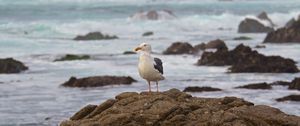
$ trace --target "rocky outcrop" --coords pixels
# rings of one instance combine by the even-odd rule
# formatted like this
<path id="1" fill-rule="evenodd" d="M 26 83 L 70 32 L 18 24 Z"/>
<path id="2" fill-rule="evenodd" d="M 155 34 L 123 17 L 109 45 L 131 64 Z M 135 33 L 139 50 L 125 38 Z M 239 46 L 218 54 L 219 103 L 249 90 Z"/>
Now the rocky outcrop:
<path id="1" fill-rule="evenodd" d="M 257 45 L 253 48 L 266 48 L 266 46 L 264 45 Z"/>
<path id="2" fill-rule="evenodd" d="M 230 72 L 237 73 L 253 72 L 268 73 L 294 73 L 299 72 L 295 62 L 291 59 L 281 58 L 283 57 L 277 56 L 265 56 L 253 50 L 249 47 L 242 44 L 240 44 L 234 49 L 230 51 L 226 50 L 222 50 L 220 49 L 215 52 L 204 52 L 201 57 L 202 58 L 198 60 L 197 65 L 219 66 L 229 65 L 233 65 L 229 68 Z"/>
<path id="3" fill-rule="evenodd" d="M 55 61 L 65 61 L 80 60 L 85 60 L 90 59 L 90 56 L 88 55 L 80 55 L 70 54 L 66 54 L 66 55 L 58 59 L 54 60 Z"/>
<path id="4" fill-rule="evenodd" d="M 209 42 L 205 45 L 205 49 L 226 49 L 227 50 L 228 49 L 224 41 L 219 39 L 217 39 Z"/>
<path id="5" fill-rule="evenodd" d="M 264 82 L 265 83 L 261 83 L 249 84 L 246 85 L 235 87 L 238 88 L 253 89 L 262 89 L 267 90 L 268 89 L 272 89 L 272 86 Z"/>
<path id="6" fill-rule="evenodd" d="M 287 27 L 280 28 L 275 31 L 268 33 L 265 39 L 264 38 L 264 43 L 300 43 L 300 19 L 297 21 L 296 21 L 289 26 Z"/>
<path id="7" fill-rule="evenodd" d="M 129 77 L 117 76 L 93 76 L 95 77 L 90 77 L 77 79 L 76 77 L 72 77 L 66 82 L 62 84 L 62 86 L 69 87 L 96 87 L 100 86 L 115 85 L 121 85 L 121 84 L 125 85 L 129 85 L 137 81 L 132 78 L 128 76 Z"/>
<path id="8" fill-rule="evenodd" d="M 114 39 L 118 39 L 118 37 L 114 35 L 113 36 L 107 35 L 105 35 L 100 32 L 91 32 L 85 35 L 79 35 L 74 38 L 74 40 L 107 40 Z"/>
<path id="9" fill-rule="evenodd" d="M 263 20 L 267 22 L 268 22 L 271 27 L 275 27 L 276 26 L 273 22 L 268 16 L 266 12 L 261 12 L 258 16 L 257 14 L 257 18 L 261 20 Z"/>
<path id="10" fill-rule="evenodd" d="M 258 21 L 258 20 L 250 18 L 247 18 L 245 19 L 239 24 L 238 29 L 238 33 L 267 33 L 275 30 L 272 27 L 266 26 Z"/>
<path id="11" fill-rule="evenodd" d="M 252 38 L 245 36 L 242 36 L 238 37 L 232 39 L 234 40 L 252 40 Z"/>
<path id="12" fill-rule="evenodd" d="M 287 101 L 300 101 L 300 95 L 289 95 L 281 98 L 277 98 L 276 101 L 280 102 Z"/>
<path id="13" fill-rule="evenodd" d="M 300 76 L 299 78 L 295 78 L 290 84 L 288 88 L 289 89 L 293 89 L 300 90 Z"/>
<path id="14" fill-rule="evenodd" d="M 300 124 L 300 117 L 285 114 L 278 109 L 263 105 L 254 105 L 251 103 L 235 97 L 213 98 L 203 98 L 193 97 L 190 95 L 176 89 L 172 89 L 167 91 L 159 93 L 151 93 L 143 92 L 139 94 L 134 92 L 127 92 L 117 95 L 115 99 L 110 99 L 99 105 L 88 105 L 78 112 L 68 120 L 63 121 L 59 126 L 128 126 L 184 126 L 206 125 L 213 126 L 227 125 L 230 126 L 242 126 L 240 125 L 249 126 L 281 126 L 285 125 L 296 126 Z"/>
<path id="15" fill-rule="evenodd" d="M 173 12 L 169 10 L 152 10 L 150 11 L 143 11 L 136 13 L 132 16 L 131 15 L 131 19 L 138 20 L 158 20 L 169 19 L 173 19 L 177 17 L 173 14 Z"/>
<path id="16" fill-rule="evenodd" d="M 8 58 L 4 59 L 0 59 L 0 74 L 6 73 L 10 74 L 8 73 L 19 73 L 28 69 L 28 67 L 23 64 L 23 63 L 12 58 Z"/>
<path id="17" fill-rule="evenodd" d="M 205 92 L 218 91 L 222 91 L 222 89 L 210 87 L 203 87 L 194 86 L 190 87 L 186 87 L 183 91 L 184 92 Z"/>
<path id="18" fill-rule="evenodd" d="M 166 49 L 163 53 L 164 54 L 168 54 L 166 55 L 173 54 L 194 54 L 195 52 L 195 51 L 194 47 L 190 44 L 186 42 L 174 42 L 176 43 L 172 43 L 172 45 Z"/>
<path id="19" fill-rule="evenodd" d="M 149 36 L 153 36 L 151 35 L 155 34 L 151 31 L 147 32 L 146 32 L 141 35 L 144 37 Z"/>

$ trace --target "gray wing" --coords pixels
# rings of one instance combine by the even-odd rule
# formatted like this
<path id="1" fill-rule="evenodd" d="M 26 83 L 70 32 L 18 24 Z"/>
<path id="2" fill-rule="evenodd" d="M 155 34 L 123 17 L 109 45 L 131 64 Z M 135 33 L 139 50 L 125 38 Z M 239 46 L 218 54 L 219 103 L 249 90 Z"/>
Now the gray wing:
<path id="1" fill-rule="evenodd" d="M 160 72 L 162 75 L 163 73 L 163 67 L 161 59 L 157 58 L 154 58 L 154 68 Z"/>

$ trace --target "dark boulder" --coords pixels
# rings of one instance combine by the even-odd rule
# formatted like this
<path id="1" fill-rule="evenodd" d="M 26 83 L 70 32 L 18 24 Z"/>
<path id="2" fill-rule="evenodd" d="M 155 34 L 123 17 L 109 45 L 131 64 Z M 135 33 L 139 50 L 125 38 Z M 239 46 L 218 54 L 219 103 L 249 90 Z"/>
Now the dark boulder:
<path id="1" fill-rule="evenodd" d="M 257 18 L 259 18 L 259 19 L 267 21 L 270 25 L 271 27 L 275 27 L 276 26 L 273 22 L 268 16 L 266 12 L 261 12 L 258 16 L 257 14 Z"/>
<path id="2" fill-rule="evenodd" d="M 289 89 L 293 89 L 300 90 L 300 78 L 296 78 L 290 83 L 289 88 Z"/>
<path id="3" fill-rule="evenodd" d="M 151 31 L 147 32 L 146 32 L 141 35 L 144 37 L 149 36 L 153 36 L 151 35 L 155 34 Z"/>
<path id="4" fill-rule="evenodd" d="M 291 83 L 292 82 L 282 81 L 276 81 L 269 84 L 273 86 L 274 85 L 286 86 L 289 86 Z"/>
<path id="5" fill-rule="evenodd" d="M 19 73 L 23 71 L 28 70 L 28 67 L 23 64 L 23 63 L 12 58 L 7 58 L 5 59 L 0 59 L 0 74 L 7 73 L 7 74 L 12 73 Z"/>
<path id="6" fill-rule="evenodd" d="M 172 43 L 172 45 L 166 49 L 163 53 L 164 54 L 194 54 L 195 52 L 195 50 L 192 45 L 186 42 L 174 42 L 176 43 Z"/>
<path id="7" fill-rule="evenodd" d="M 105 102 L 97 106 L 90 114 L 86 114 L 87 111 L 82 111 L 83 114 L 79 111 L 76 115 L 85 115 L 87 116 L 82 116 L 76 120 L 64 120 L 59 126 L 130 126 L 180 126 L 184 125 L 189 126 L 219 126 L 223 125 L 230 126 L 281 126 L 285 125 L 296 126 L 300 123 L 300 117 L 285 114 L 278 109 L 263 105 L 254 105 L 251 103 L 235 97 L 213 98 L 203 98 L 193 97 L 190 95 L 176 89 L 172 89 L 167 91 L 158 93 L 153 93 L 143 92 L 139 94 L 130 92 L 120 94 L 122 99 L 113 99 Z M 95 108 L 93 105 L 91 108 Z M 119 96 L 115 96 L 120 98 Z"/>
<path id="8" fill-rule="evenodd" d="M 96 87 L 100 86 L 115 85 L 121 85 L 119 84 L 129 85 L 134 82 L 137 82 L 134 79 L 128 76 L 129 77 L 117 76 L 93 76 L 95 77 L 91 77 L 76 79 L 78 78 L 72 77 L 68 80 L 68 81 L 63 84 L 62 85 L 62 86 L 69 87 Z"/>
<path id="9" fill-rule="evenodd" d="M 58 59 L 54 60 L 55 61 L 65 61 L 80 60 L 85 60 L 90 59 L 90 56 L 88 55 L 80 55 L 70 54 L 66 54 L 66 55 Z"/>
<path id="10" fill-rule="evenodd" d="M 238 29 L 238 33 L 267 33 L 275 30 L 272 27 L 266 26 L 258 21 L 254 19 L 248 18 L 245 19 L 239 24 Z"/>
<path id="11" fill-rule="evenodd" d="M 242 36 L 238 37 L 232 39 L 234 40 L 252 40 L 252 38 L 245 36 Z"/>
<path id="12" fill-rule="evenodd" d="M 287 101 L 300 101 L 300 95 L 289 95 L 281 98 L 277 98 L 276 101 L 280 102 Z"/>
<path id="13" fill-rule="evenodd" d="M 205 45 L 205 43 L 202 43 L 195 45 L 194 48 L 196 51 L 205 50 L 206 43 Z"/>
<path id="14" fill-rule="evenodd" d="M 285 28 L 291 28 L 296 21 L 295 18 L 290 19 L 285 25 Z"/>
<path id="15" fill-rule="evenodd" d="M 202 87 L 195 86 L 191 87 L 187 87 L 182 91 L 185 92 L 205 92 L 218 91 L 222 91 L 222 89 L 210 87 Z"/>
<path id="16" fill-rule="evenodd" d="M 224 41 L 219 39 L 217 39 L 209 42 L 205 45 L 205 49 L 223 49 L 227 50 L 228 49 Z"/>
<path id="17" fill-rule="evenodd" d="M 266 48 L 266 46 L 264 45 L 257 45 L 253 48 Z"/>
<path id="18" fill-rule="evenodd" d="M 264 43 L 300 43 L 300 18 L 299 20 L 294 22 L 290 27 L 286 27 L 280 28 L 275 31 L 268 33 L 265 39 L 264 38 Z"/>
<path id="19" fill-rule="evenodd" d="M 113 36 L 107 35 L 105 35 L 100 32 L 91 32 L 85 35 L 79 35 L 74 38 L 74 40 L 107 40 L 114 39 L 118 39 L 118 37 L 114 35 Z"/>
<path id="20" fill-rule="evenodd" d="M 277 56 L 265 56 L 253 50 L 249 47 L 242 44 L 240 44 L 234 49 L 229 51 L 227 50 L 220 50 L 220 49 L 215 52 L 204 52 L 201 57 L 202 58 L 198 60 L 197 65 L 219 66 L 229 65 L 233 65 L 228 69 L 233 73 L 245 73 L 249 72 L 270 73 L 294 73 L 299 72 L 295 62 L 291 59 L 281 58 L 283 57 Z"/>
<path id="21" fill-rule="evenodd" d="M 264 82 L 265 83 L 261 83 L 249 84 L 242 86 L 235 87 L 238 88 L 253 89 L 272 89 L 271 85 L 268 84 Z"/>

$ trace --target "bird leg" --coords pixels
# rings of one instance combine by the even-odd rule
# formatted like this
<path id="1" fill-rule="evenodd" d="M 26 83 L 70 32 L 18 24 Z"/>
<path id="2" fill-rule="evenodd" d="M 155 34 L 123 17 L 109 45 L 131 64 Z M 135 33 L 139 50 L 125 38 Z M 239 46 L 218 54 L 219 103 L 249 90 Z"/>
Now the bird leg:
<path id="1" fill-rule="evenodd" d="M 157 92 L 159 92 L 158 85 L 158 81 L 156 81 Z"/>
<path id="2" fill-rule="evenodd" d="M 149 92 L 151 92 L 151 88 L 150 81 L 148 81 L 149 88 Z"/>

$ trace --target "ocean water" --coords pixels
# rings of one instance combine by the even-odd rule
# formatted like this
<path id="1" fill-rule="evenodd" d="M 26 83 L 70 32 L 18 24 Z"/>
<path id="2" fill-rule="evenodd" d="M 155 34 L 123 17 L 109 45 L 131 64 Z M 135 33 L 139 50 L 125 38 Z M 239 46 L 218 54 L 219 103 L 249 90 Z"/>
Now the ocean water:
<path id="1" fill-rule="evenodd" d="M 235 0 L 231 2 L 223 2 L 214 0 L 83 0 L 0 0 L 0 58 L 12 57 L 25 63 L 30 69 L 19 74 L 0 74 L 0 126 L 16 126 L 47 125 L 55 126 L 72 115 L 82 107 L 88 104 L 99 104 L 107 99 L 112 98 L 121 92 L 130 91 L 140 92 L 147 91 L 148 86 L 145 81 L 140 78 L 137 72 L 138 55 L 121 55 L 125 51 L 131 50 L 142 42 L 147 42 L 151 44 L 156 57 L 163 59 L 166 80 L 160 82 L 160 90 L 164 91 L 173 88 L 183 89 L 188 86 L 209 86 L 223 89 L 223 91 L 217 92 L 193 93 L 192 95 L 200 97 L 215 97 L 234 96 L 243 98 L 256 104 L 269 105 L 278 108 L 286 113 L 300 116 L 300 102 L 276 102 L 275 99 L 291 94 L 299 94 L 299 91 L 289 90 L 282 86 L 276 86 L 271 90 L 256 90 L 234 89 L 234 87 L 255 82 L 271 82 L 279 80 L 290 81 L 295 77 L 300 77 L 300 73 L 295 74 L 255 73 L 232 74 L 226 73 L 228 66 L 218 67 L 194 66 L 201 55 L 164 55 L 160 54 L 174 41 L 187 41 L 194 45 L 219 38 L 225 40 L 230 49 L 241 43 L 253 47 L 257 44 L 261 44 L 266 34 L 237 34 L 237 27 L 240 21 L 247 17 L 252 17 L 263 11 L 267 12 L 277 27 L 281 27 L 290 19 L 300 14 L 300 0 Z M 139 81 L 131 85 L 109 86 L 94 88 L 66 88 L 59 86 L 72 76 L 81 77 L 95 76 L 98 75 L 118 75 L 131 76 Z M 255 49 L 266 55 L 278 55 L 293 59 L 298 62 L 297 66 L 300 67 L 300 44 L 266 44 L 267 48 Z M 176 15 L 176 19 L 152 21 L 131 19 L 130 16 L 142 10 L 162 10 L 169 9 Z M 94 31 L 100 31 L 107 34 L 117 35 L 120 39 L 114 40 L 88 41 L 73 41 L 72 38 L 79 34 L 85 34 Z M 92 56 L 92 60 L 62 62 L 52 62 L 57 58 L 69 53 L 74 54 L 88 54 Z M 254 40 L 242 41 L 235 41 L 231 39 L 242 35 L 252 37 Z M 140 36 L 147 31 L 153 31 L 155 35 L 148 37 Z"/>

